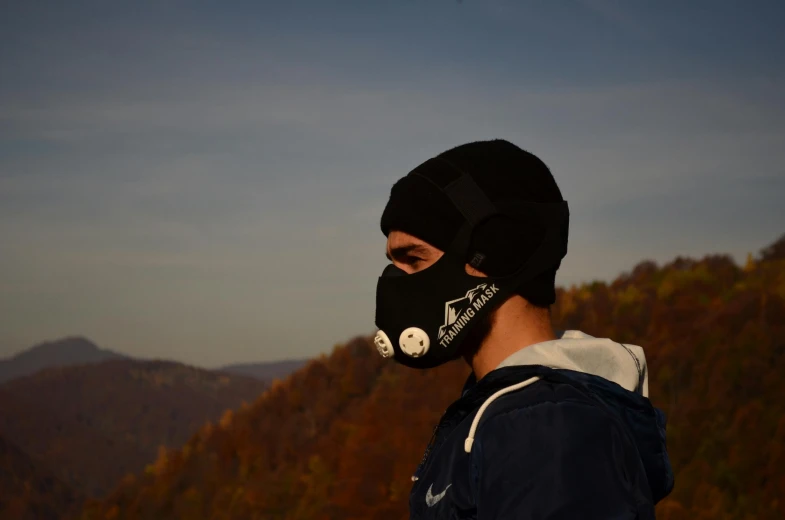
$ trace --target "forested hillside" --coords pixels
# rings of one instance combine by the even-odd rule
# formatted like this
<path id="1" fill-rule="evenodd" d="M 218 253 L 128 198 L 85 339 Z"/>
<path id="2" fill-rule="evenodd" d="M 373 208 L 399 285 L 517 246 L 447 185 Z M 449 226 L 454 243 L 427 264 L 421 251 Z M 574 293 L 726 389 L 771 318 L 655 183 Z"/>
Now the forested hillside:
<path id="1" fill-rule="evenodd" d="M 676 477 L 675 492 L 659 505 L 659 519 L 782 519 L 785 515 L 785 383 L 785 241 L 781 240 L 741 267 L 725 256 L 710 256 L 698 261 L 680 258 L 662 267 L 646 261 L 610 284 L 595 283 L 560 291 L 553 314 L 557 327 L 642 345 L 649 359 L 651 398 L 669 417 L 668 442 Z M 431 371 L 416 371 L 385 362 L 376 354 L 368 338 L 358 338 L 311 363 L 283 383 L 275 385 L 251 405 L 235 411 L 227 411 L 219 422 L 206 424 L 180 449 L 163 451 L 144 473 L 129 477 L 104 501 L 87 503 L 81 519 L 175 518 L 180 519 L 406 519 L 407 495 L 414 470 L 440 413 L 458 394 L 468 370 L 460 361 Z"/>
<path id="2" fill-rule="evenodd" d="M 120 359 L 98 363 L 48 369 L 0 384 L 0 433 L 78 492 L 86 495 L 101 496 L 114 488 L 126 473 L 142 471 L 146 463 L 155 458 L 160 445 L 180 447 L 202 423 L 220 417 L 224 409 L 238 407 L 244 402 L 251 402 L 267 388 L 267 383 L 249 377 L 208 371 L 173 362 Z"/>
<path id="3" fill-rule="evenodd" d="M 16 446 L 0 436 L 0 519 L 19 520 L 56 520 L 66 512 L 80 504 L 82 499 L 80 495 L 46 469 L 35 464 L 29 456 Z"/>

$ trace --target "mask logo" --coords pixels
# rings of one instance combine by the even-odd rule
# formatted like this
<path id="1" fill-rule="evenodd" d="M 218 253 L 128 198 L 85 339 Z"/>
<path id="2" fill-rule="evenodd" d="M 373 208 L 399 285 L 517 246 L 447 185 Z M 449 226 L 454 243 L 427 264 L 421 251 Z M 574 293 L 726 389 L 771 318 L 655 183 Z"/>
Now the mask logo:
<path id="1" fill-rule="evenodd" d="M 486 284 L 479 284 L 478 286 L 470 290 L 462 297 L 445 303 L 445 323 L 439 328 L 438 337 L 442 346 L 445 347 L 456 337 L 458 333 L 493 296 L 498 292 L 498 288 L 492 283 L 490 287 Z"/>

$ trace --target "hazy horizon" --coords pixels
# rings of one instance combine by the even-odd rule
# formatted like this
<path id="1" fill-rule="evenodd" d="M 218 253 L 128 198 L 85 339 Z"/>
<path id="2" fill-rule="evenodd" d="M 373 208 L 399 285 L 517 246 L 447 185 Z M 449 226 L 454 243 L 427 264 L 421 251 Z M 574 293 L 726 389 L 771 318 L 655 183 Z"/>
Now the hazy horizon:
<path id="1" fill-rule="evenodd" d="M 0 354 L 0 361 L 8 360 L 21 353 L 45 343 L 49 343 L 74 338 L 82 338 L 95 344 L 98 348 L 126 355 L 138 360 L 172 360 L 195 365 L 201 368 L 212 369 L 224 368 L 234 365 L 241 365 L 259 363 L 272 363 L 307 360 L 316 357 L 322 353 L 328 353 L 329 346 L 304 356 L 293 356 L 270 359 L 250 359 L 222 362 L 215 365 L 200 365 L 185 359 L 168 358 L 165 354 L 148 357 L 141 357 L 131 353 L 123 352 L 109 346 L 100 344 L 84 334 L 74 333 L 57 337 L 45 338 L 28 345 L 21 346 L 7 354 Z M 755 256 L 765 247 L 777 240 L 773 240 L 759 248 L 742 256 L 718 251 L 705 253 L 691 258 L 698 260 L 710 255 L 730 255 L 740 267 L 746 262 L 747 254 Z M 652 259 L 640 259 L 636 264 L 620 272 L 615 276 L 608 279 L 597 278 L 574 283 L 567 286 L 557 283 L 557 287 L 567 289 L 572 286 L 591 283 L 595 281 L 610 282 L 617 277 L 630 272 L 637 264 L 648 261 L 653 261 Z M 345 343 L 364 332 L 349 333 L 343 340 L 339 340 L 336 344 Z M 654 262 L 660 265 L 666 264 L 672 260 L 676 260 L 676 257 L 659 262 Z M 369 330 L 364 333 L 373 332 Z M 686 255 L 676 255 L 684 257 Z M 785 236 L 784 232 L 781 236 Z"/>
<path id="2" fill-rule="evenodd" d="M 0 152 L 0 359 L 43 341 L 78 335 L 129 356 L 167 358 L 205 367 L 314 356 L 355 335 L 373 332 L 375 280 L 386 263 L 378 220 L 392 184 L 419 163 L 451 147 L 473 140 L 505 138 L 538 155 L 552 170 L 571 208 L 570 246 L 556 282 L 562 286 L 614 278 L 646 258 L 662 263 L 681 255 L 730 254 L 740 263 L 785 233 L 785 3 L 769 1 L 743 6 L 727 1 L 658 6 L 596 0 L 550 3 L 499 1 L 360 3 L 210 3 L 173 1 L 109 4 L 95 1 L 7 3 L 0 11 Z"/>

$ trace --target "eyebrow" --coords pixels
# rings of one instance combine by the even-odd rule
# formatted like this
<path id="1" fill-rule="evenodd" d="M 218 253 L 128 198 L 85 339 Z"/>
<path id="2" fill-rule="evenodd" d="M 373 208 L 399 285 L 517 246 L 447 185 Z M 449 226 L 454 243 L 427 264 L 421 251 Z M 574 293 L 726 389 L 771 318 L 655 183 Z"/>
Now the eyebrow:
<path id="1" fill-rule="evenodd" d="M 391 249 L 390 252 L 386 252 L 386 258 L 391 261 L 395 258 L 400 258 L 412 253 L 424 255 L 428 254 L 428 249 L 424 246 L 420 244 L 408 244 L 410 245 L 400 246 Z"/>

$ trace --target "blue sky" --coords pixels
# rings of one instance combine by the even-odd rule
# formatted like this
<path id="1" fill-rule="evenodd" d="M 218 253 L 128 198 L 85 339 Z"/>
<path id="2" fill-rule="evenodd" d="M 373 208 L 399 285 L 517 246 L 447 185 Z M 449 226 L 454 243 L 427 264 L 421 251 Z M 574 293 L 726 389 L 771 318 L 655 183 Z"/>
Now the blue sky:
<path id="1" fill-rule="evenodd" d="M 506 138 L 541 157 L 551 168 L 572 208 L 570 250 L 558 278 L 560 285 L 612 279 L 644 258 L 664 262 L 678 255 L 733 254 L 739 261 L 785 233 L 785 5 L 781 2 L 697 2 L 545 1 L 215 2 L 172 0 L 152 2 L 4 2 L 0 8 L 0 357 L 42 341 L 72 334 L 86 335 L 103 346 L 137 356 L 175 359 L 204 366 L 315 355 L 354 335 L 373 332 L 375 280 L 386 262 L 378 220 L 392 183 L 422 161 L 452 146 L 479 139 Z"/>

